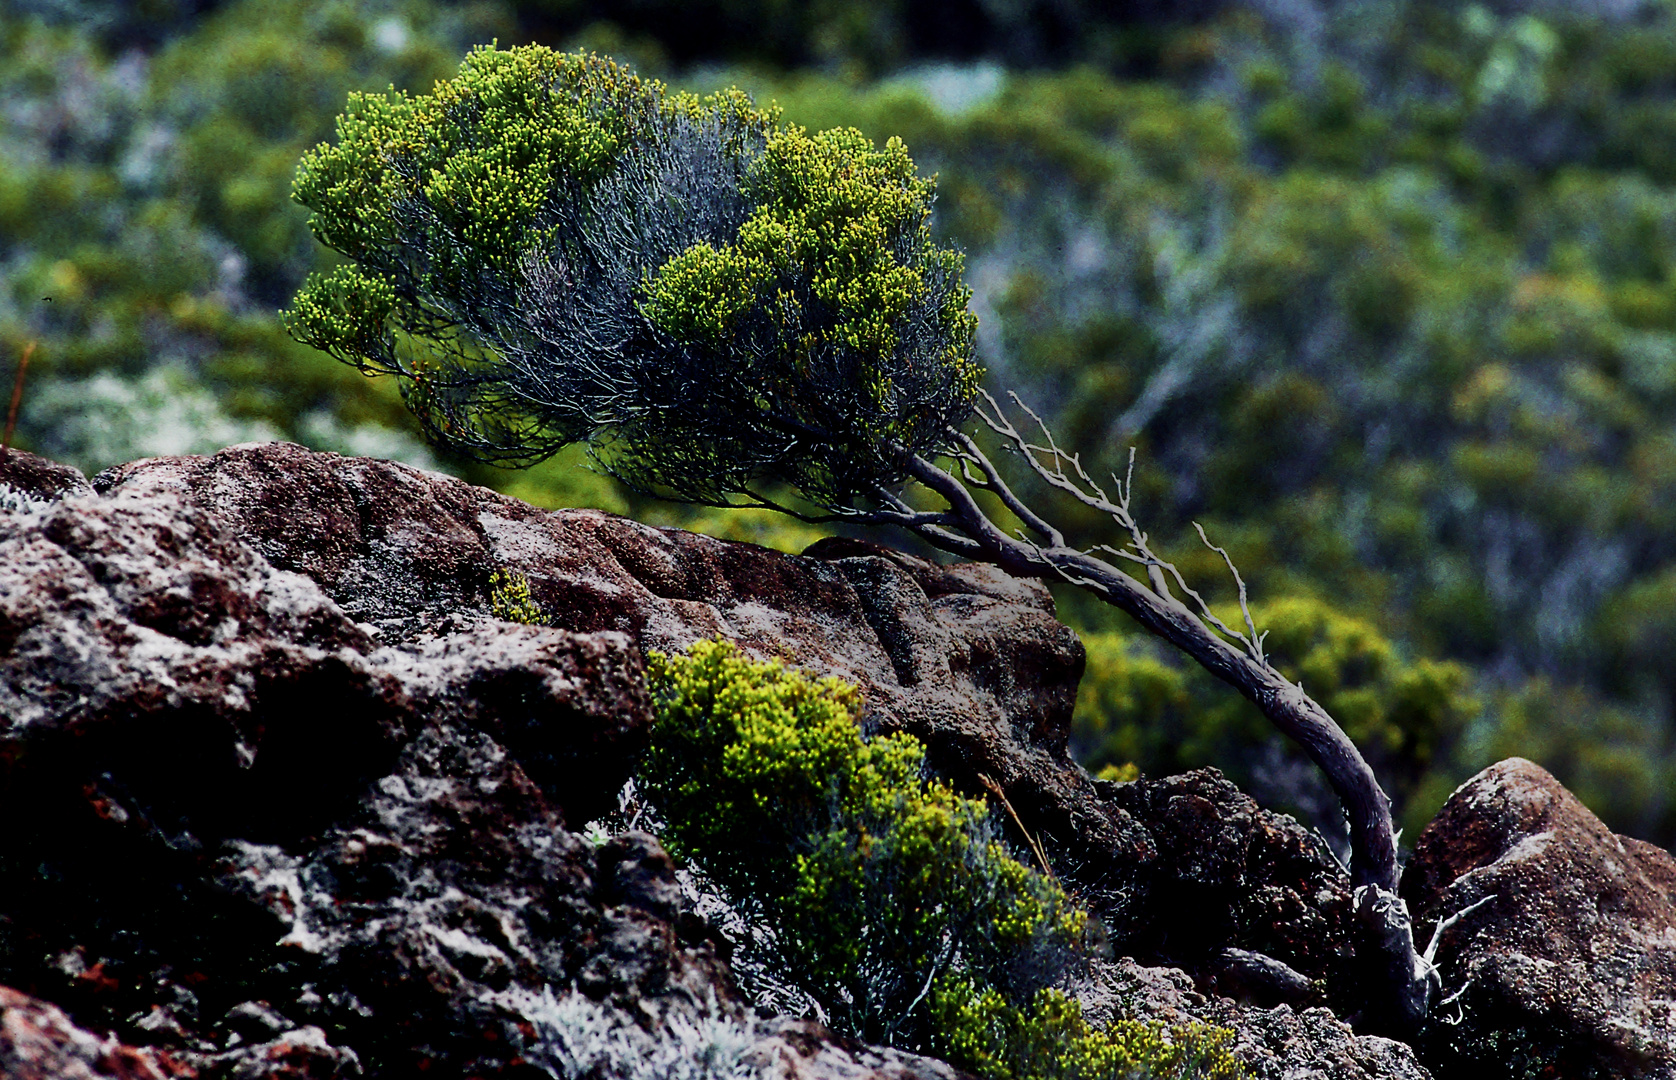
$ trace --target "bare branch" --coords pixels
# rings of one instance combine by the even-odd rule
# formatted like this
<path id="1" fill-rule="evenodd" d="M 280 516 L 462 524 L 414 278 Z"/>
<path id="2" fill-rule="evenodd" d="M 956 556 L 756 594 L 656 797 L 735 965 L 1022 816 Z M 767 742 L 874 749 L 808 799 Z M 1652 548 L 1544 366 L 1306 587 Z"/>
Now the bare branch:
<path id="1" fill-rule="evenodd" d="M 1369 984 L 1385 988 L 1380 1010 L 1395 1032 L 1409 1032 L 1425 1018 L 1433 993 L 1431 967 L 1416 951 L 1406 905 L 1397 894 L 1398 868 L 1389 800 L 1359 750 L 1320 705 L 1268 663 L 1249 606 L 1246 586 L 1229 554 L 1198 530 L 1203 543 L 1222 557 L 1235 581 L 1247 630 L 1238 632 L 1221 621 L 1172 564 L 1156 556 L 1131 512 L 1133 453 L 1124 480 L 1113 477 L 1115 500 L 1089 478 L 1078 456 L 1061 448 L 1043 420 L 1020 403 L 1040 431 L 1039 441 L 1024 436 L 1003 414 L 992 396 L 975 412 L 1044 483 L 1109 516 L 1130 538 L 1124 550 L 1101 545 L 1084 552 L 1060 543 L 1040 544 L 1009 536 L 984 514 L 969 489 L 998 490 L 974 444 L 960 441 L 951 453 L 967 482 L 918 455 L 909 455 L 908 473 L 948 503 L 948 523 L 935 526 L 940 536 L 911 524 L 910 529 L 940 547 L 991 562 L 1013 574 L 1068 582 L 1122 609 L 1151 632 L 1179 648 L 1254 703 L 1282 733 L 1294 740 L 1323 771 L 1344 807 L 1351 834 L 1350 872 L 1357 889 L 1357 917 L 1370 950 L 1368 961 L 1384 973 Z M 1146 567 L 1151 588 L 1095 555 L 1094 551 Z M 1167 586 L 1172 581 L 1193 606 L 1176 599 Z M 950 532 L 958 532 L 965 545 L 952 545 Z"/>
<path id="2" fill-rule="evenodd" d="M 1145 566 L 1152 591 L 1163 597 L 1171 597 L 1170 581 L 1197 606 L 1199 618 L 1227 637 L 1240 643 L 1259 667 L 1268 667 L 1262 648 L 1263 636 L 1257 632 L 1249 609 L 1245 584 L 1225 549 L 1212 545 L 1196 524 L 1201 540 L 1224 559 L 1238 587 L 1240 606 L 1248 632 L 1239 632 L 1223 623 L 1200 593 L 1188 585 L 1176 565 L 1158 557 L 1151 549 L 1146 533 L 1140 529 L 1129 508 L 1133 487 L 1134 449 L 1130 449 L 1126 478 L 1113 477 L 1117 498 L 1115 502 L 1089 477 L 1078 456 L 1061 449 L 1044 420 L 1012 393 L 1009 397 L 1031 418 L 1041 433 L 1042 443 L 1030 442 L 1008 421 L 993 396 L 983 393 L 990 410 L 976 410 L 983 422 L 1010 443 L 1009 448 L 1024 458 L 1043 481 L 1089 507 L 1105 513 L 1131 537 L 1126 551 L 1100 544 L 1093 549 Z M 1022 505 L 1022 501 L 999 480 L 994 467 L 971 438 L 961 433 L 962 464 L 973 460 L 984 473 L 982 487 L 1002 496 L 1004 504 L 1055 547 L 1064 547 L 1064 536 Z"/>
<path id="3" fill-rule="evenodd" d="M 1439 921 L 1426 950 L 1421 955 L 1428 965 L 1434 965 L 1436 953 L 1444 934 L 1460 922 L 1470 913 L 1487 904 L 1495 898 L 1494 894 L 1484 897 L 1462 909 L 1445 919 Z"/>
<path id="4" fill-rule="evenodd" d="M 1207 548 L 1220 555 L 1235 581 L 1238 589 L 1239 606 L 1247 628 L 1248 635 L 1235 635 L 1244 641 L 1253 658 L 1259 665 L 1268 666 L 1262 651 L 1262 643 L 1266 633 L 1259 635 L 1248 607 L 1246 586 L 1238 570 L 1225 548 L 1212 544 L 1208 539 L 1202 527 L 1196 521 L 1192 523 L 1198 535 Z"/>
<path id="5" fill-rule="evenodd" d="M 1042 518 L 1016 495 L 1006 483 L 995 466 L 970 437 L 957 429 L 950 428 L 949 433 L 966 453 L 962 457 L 963 466 L 967 464 L 967 458 L 981 470 L 983 475 L 981 486 L 995 494 L 1009 510 L 1051 546 L 1063 546 L 1065 541 L 1062 533 Z"/>

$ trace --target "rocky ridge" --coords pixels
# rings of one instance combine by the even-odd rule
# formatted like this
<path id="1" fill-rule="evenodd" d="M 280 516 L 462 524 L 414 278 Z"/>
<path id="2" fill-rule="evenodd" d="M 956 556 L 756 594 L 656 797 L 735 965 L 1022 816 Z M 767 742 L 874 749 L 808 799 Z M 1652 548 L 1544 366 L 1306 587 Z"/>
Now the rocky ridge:
<path id="1" fill-rule="evenodd" d="M 847 1042 L 810 1021 L 758 1017 L 733 982 L 727 940 L 693 911 L 660 844 L 645 832 L 586 838 L 580 827 L 610 808 L 643 743 L 649 718 L 641 652 L 714 636 L 862 686 L 873 726 L 919 735 L 942 774 L 974 795 L 996 784 L 1079 896 L 1106 920 L 1119 961 L 1095 961 L 1079 992 L 1090 1013 L 1227 1024 L 1253 1077 L 1426 1077 L 1408 1046 L 1357 1035 L 1332 1013 L 1352 1000 L 1347 878 L 1312 833 L 1260 808 L 1212 770 L 1118 786 L 1093 782 L 1068 759 L 1065 742 L 1083 654 L 1043 589 L 980 566 L 942 567 L 873 545 L 829 540 L 796 557 L 583 511 L 546 512 L 435 473 L 273 444 L 128 464 L 94 479 L 16 452 L 0 468 L 0 813 L 33 826 L 0 835 L 0 982 L 25 993 L 0 1001 L 0 1064 L 18 1047 L 65 1047 L 65 1069 L 150 1077 L 135 1066 L 208 1077 L 486 1075 L 956 1077 L 943 1063 Z M 518 626 L 493 618 L 489 575 L 497 568 L 521 572 L 552 627 Z M 1606 841 L 1590 833 L 1575 850 L 1582 861 Z"/>

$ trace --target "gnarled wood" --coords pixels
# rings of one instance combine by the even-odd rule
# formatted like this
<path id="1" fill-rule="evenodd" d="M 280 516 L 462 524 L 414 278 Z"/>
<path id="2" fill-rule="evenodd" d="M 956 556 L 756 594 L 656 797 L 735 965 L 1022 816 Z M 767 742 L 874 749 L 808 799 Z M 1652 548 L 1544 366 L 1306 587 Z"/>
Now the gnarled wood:
<path id="1" fill-rule="evenodd" d="M 1370 1000 L 1366 1020 L 1380 1030 L 1400 1035 L 1416 1030 L 1428 1012 L 1435 985 L 1428 962 L 1416 952 L 1406 906 L 1397 894 L 1399 877 L 1390 801 L 1364 757 L 1326 710 L 1265 660 L 1254 626 L 1249 636 L 1218 626 L 1246 646 L 1243 651 L 1212 630 L 1203 617 L 1170 593 L 1165 575 L 1175 569 L 1153 556 L 1127 513 L 1126 494 L 1113 504 L 1102 493 L 1082 500 L 1109 510 L 1131 531 L 1138 556 L 1128 556 L 1147 567 L 1152 588 L 1103 559 L 1066 545 L 1060 533 L 1032 512 L 1018 515 L 1046 541 L 1040 544 L 1006 534 L 981 508 L 971 488 L 991 490 L 1009 507 L 1025 506 L 970 439 L 953 432 L 963 461 L 979 470 L 963 479 L 919 455 L 907 455 L 907 473 L 942 498 L 950 509 L 943 513 L 912 512 L 904 505 L 856 515 L 861 521 L 898 524 L 944 550 L 992 562 L 1016 576 L 1070 582 L 1126 612 L 1149 631 L 1187 653 L 1204 668 L 1245 696 L 1320 767 L 1340 800 L 1350 826 L 1357 918 L 1363 927 Z M 1045 472 L 1022 439 L 1018 441 L 1038 472 Z"/>

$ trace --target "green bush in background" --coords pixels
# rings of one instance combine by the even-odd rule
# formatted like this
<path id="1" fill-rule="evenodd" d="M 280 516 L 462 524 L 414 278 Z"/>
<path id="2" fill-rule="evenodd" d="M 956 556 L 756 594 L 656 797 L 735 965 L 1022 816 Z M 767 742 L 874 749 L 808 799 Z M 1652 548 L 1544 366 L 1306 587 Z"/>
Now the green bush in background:
<path id="1" fill-rule="evenodd" d="M 1416 835 L 1452 790 L 1436 783 L 1439 760 L 1483 709 L 1471 693 L 1472 675 L 1460 664 L 1408 658 L 1369 622 L 1343 615 L 1319 600 L 1295 597 L 1252 605 L 1254 621 L 1268 632 L 1264 649 L 1274 665 L 1318 700 L 1366 754 L 1397 804 L 1408 809 L 1400 822 L 1409 836 Z M 1210 765 L 1220 766 L 1236 782 L 1268 803 L 1298 812 L 1307 820 L 1320 820 L 1333 804 L 1331 794 L 1311 770 L 1282 768 L 1287 751 L 1255 708 L 1222 692 L 1221 687 L 1199 670 L 1175 665 L 1140 635 L 1109 631 L 1084 636 L 1090 659 L 1080 688 L 1072 735 L 1072 752 L 1092 770 L 1134 763 L 1147 773 L 1164 774 Z"/>

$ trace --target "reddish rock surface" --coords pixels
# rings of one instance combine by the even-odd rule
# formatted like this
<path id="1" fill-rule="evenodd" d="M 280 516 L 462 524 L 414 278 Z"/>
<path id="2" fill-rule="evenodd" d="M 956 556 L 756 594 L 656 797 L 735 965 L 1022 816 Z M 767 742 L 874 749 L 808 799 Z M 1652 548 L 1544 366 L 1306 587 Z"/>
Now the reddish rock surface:
<path id="1" fill-rule="evenodd" d="M 545 512 L 453 479 L 392 464 L 273 445 L 129 464 L 84 485 L 77 474 L 21 454 L 0 467 L 0 819 L 28 824 L 0 832 L 0 980 L 63 1008 L 71 1021 L 203 1078 L 638 1075 L 715 1046 L 791 1080 L 951 1080 L 946 1065 L 841 1040 L 814 1023 L 754 1019 L 732 985 L 725 941 L 696 913 L 656 838 L 628 831 L 597 845 L 573 831 L 611 805 L 645 738 L 649 713 L 640 652 L 723 635 L 754 652 L 859 683 L 876 726 L 918 734 L 942 772 L 973 792 L 996 780 L 1078 894 L 1108 918 L 1119 950 L 1191 970 L 1099 964 L 1084 996 L 1094 1013 L 1231 1024 L 1254 1077 L 1426 1077 L 1404 1046 L 1355 1035 L 1314 1002 L 1345 1003 L 1348 881 L 1314 835 L 1258 807 L 1212 770 L 1121 785 L 1095 784 L 1067 758 L 1066 736 L 1083 654 L 1042 588 L 981 566 L 943 567 L 858 541 L 827 541 L 796 557 L 582 511 Z M 1425 1050 L 1455 1077 L 1521 1075 L 1508 1060 L 1577 1075 L 1663 1076 L 1670 993 L 1670 856 L 1609 834 L 1540 769 L 1514 762 L 1462 789 L 1424 839 L 1405 886 L 1424 919 L 1497 895 L 1447 936 L 1439 962 L 1465 1019 L 1435 1026 Z M 552 628 L 493 619 L 489 575 L 499 568 L 523 573 Z M 1202 995 L 1232 989 L 1258 1004 Z"/>
<path id="2" fill-rule="evenodd" d="M 1444 934 L 1438 956 L 1444 996 L 1456 999 L 1436 1012 L 1424 1045 L 1439 1078 L 1555 1076 L 1573 1080 L 1676 1077 L 1676 858 L 1663 849 L 1613 833 L 1545 770 L 1524 759 L 1509 759 L 1486 770 L 1458 789 L 1418 840 L 1402 886 L 1422 932 L 1437 921 L 1483 902 Z"/>
<path id="3" fill-rule="evenodd" d="M 490 575 L 499 568 L 523 573 L 546 620 L 577 632 L 621 631 L 645 649 L 678 650 L 701 638 L 725 636 L 752 652 L 860 685 L 871 717 L 883 730 L 907 730 L 926 742 L 933 763 L 972 794 L 983 791 L 980 774 L 996 781 L 1031 830 L 1078 848 L 1078 862 L 1123 866 L 1128 877 L 1151 857 L 1150 839 L 1120 810 L 1103 802 L 1067 753 L 1069 726 L 1085 655 L 1075 634 L 1057 621 L 1048 590 L 980 563 L 944 567 L 858 540 L 828 540 L 797 557 L 588 510 L 545 511 L 452 478 L 384 461 L 320 453 L 287 443 L 231 448 L 210 457 L 150 458 L 96 476 L 94 486 L 110 496 L 159 497 L 210 516 L 277 567 L 308 577 L 387 645 L 478 623 L 490 613 Z M 1136 895 L 1139 885 L 1127 880 L 1108 891 L 1112 897 Z"/>
<path id="4" fill-rule="evenodd" d="M 777 1020 L 767 1025 L 762 1039 L 754 1047 L 746 1060 L 761 1071 L 761 1080 L 877 1080 L 974 1080 L 967 1074 L 938 1061 L 834 1037 L 823 1025 L 807 1020 Z"/>
<path id="5" fill-rule="evenodd" d="M 309 577 L 381 642 L 399 644 L 475 626 L 490 615 L 490 573 L 507 568 L 525 576 L 546 620 L 573 631 L 622 631 L 642 648 L 675 650 L 704 637 L 726 636 L 754 653 L 859 684 L 872 722 L 884 730 L 907 730 L 926 743 L 933 766 L 970 794 L 983 794 L 991 777 L 1087 903 L 1107 919 L 1119 950 L 1188 967 L 1214 981 L 1214 954 L 1228 945 L 1269 953 L 1337 990 L 1348 953 L 1348 879 L 1315 837 L 1288 818 L 1267 813 L 1215 773 L 1130 786 L 1119 798 L 1105 799 L 1068 754 L 1069 727 L 1084 658 L 1078 637 L 1056 619 L 1049 591 L 982 563 L 941 566 L 862 540 L 828 539 L 795 556 L 587 510 L 545 511 L 458 480 L 392 463 L 271 444 L 198 457 L 142 460 L 99 475 L 93 485 L 114 497 L 166 496 L 220 521 L 273 565 Z M 1159 843 L 1170 845 L 1171 857 L 1155 859 Z"/>
<path id="6" fill-rule="evenodd" d="M 610 807 L 645 738 L 650 710 L 636 640 L 597 621 L 584 631 L 499 623 L 477 607 L 414 610 L 408 635 L 349 614 L 309 576 L 272 564 L 211 501 L 167 485 L 114 486 L 100 496 L 49 464 L 15 453 L 0 472 L 0 813 L 0 982 L 51 1001 L 65 1013 L 8 1011 L 10 1041 L 0 1075 L 105 1076 L 195 1075 L 206 1080 L 434 1076 L 673 1075 L 715 1047 L 777 1063 L 786 1077 L 948 1080 L 939 1063 L 847 1043 L 818 1028 L 765 1028 L 739 1002 L 717 934 L 691 911 L 670 859 L 652 836 L 626 832 L 598 846 L 570 830 Z M 391 529 L 414 540 L 409 555 L 445 557 L 449 546 L 387 506 Z M 441 488 L 443 501 L 488 496 L 447 479 L 386 465 L 396 482 Z M 429 589 L 420 573 L 390 572 L 370 590 Z M 448 587 L 478 589 L 486 569 Z M 419 521 L 432 507 L 409 499 Z"/>
<path id="7" fill-rule="evenodd" d="M 1126 936 L 1132 943 L 1130 953 L 1149 962 L 1164 962 L 1191 970 L 1202 987 L 1233 991 L 1240 980 L 1223 953 L 1234 947 L 1280 961 L 1307 980 L 1320 980 L 1325 992 L 1292 992 L 1292 1004 L 1318 1004 L 1329 997 L 1340 1002 L 1354 998 L 1350 880 L 1319 837 L 1301 827 L 1293 818 L 1264 810 L 1213 768 L 1118 785 L 1098 781 L 1098 788 L 1146 828 L 1159 851 L 1148 896 Z M 1252 985 L 1238 995 L 1275 1005 L 1289 996 Z"/>
<path id="8" fill-rule="evenodd" d="M 0 987 L 0 1076 L 10 1080 L 172 1080 L 196 1076 L 196 1072 L 161 1051 L 124 1045 L 111 1036 L 101 1037 L 75 1026 L 59 1008 L 4 987 Z"/>

